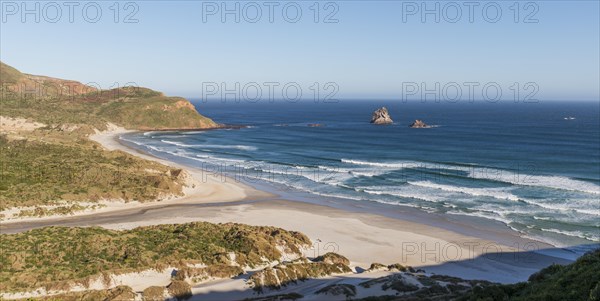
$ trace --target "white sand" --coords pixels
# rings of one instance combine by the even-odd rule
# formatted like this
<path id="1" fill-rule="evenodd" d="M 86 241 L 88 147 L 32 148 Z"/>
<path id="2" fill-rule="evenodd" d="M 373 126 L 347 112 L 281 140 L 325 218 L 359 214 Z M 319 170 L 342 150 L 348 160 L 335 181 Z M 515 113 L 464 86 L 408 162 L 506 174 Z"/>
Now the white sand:
<path id="1" fill-rule="evenodd" d="M 43 123 L 33 122 L 23 118 L 14 118 L 10 117 L 0 116 L 0 132 L 3 133 L 18 132 L 25 131 L 25 132 L 34 130 L 45 126 Z"/>
<path id="2" fill-rule="evenodd" d="M 103 200 L 97 203 L 102 208 L 84 210 L 71 215 L 75 217 L 140 208 L 149 208 L 160 205 L 169 204 L 202 203 L 229 202 L 243 200 L 251 193 L 258 194 L 261 193 L 245 185 L 237 184 L 229 178 L 216 176 L 198 169 L 191 169 L 177 164 L 144 154 L 130 148 L 125 147 L 116 140 L 121 135 L 132 131 L 125 129 L 109 123 L 107 131 L 98 132 L 88 138 L 99 143 L 107 149 L 113 151 L 122 151 L 146 159 L 155 161 L 168 166 L 184 169 L 188 176 L 183 192 L 184 196 L 180 197 L 174 196 L 164 196 L 162 202 L 150 202 L 142 203 L 135 201 L 125 202 L 121 200 Z M 65 219 L 65 215 L 53 215 L 41 217 L 17 217 L 21 211 L 35 209 L 35 207 L 14 207 L 0 212 L 5 216 L 1 219 L 3 225 L 19 222 Z M 69 204 L 60 204 L 56 205 L 38 206 L 49 209 Z M 95 203 L 77 203 L 83 206 L 93 206 Z M 19 124 L 23 123 L 22 119 Z"/>
<path id="3" fill-rule="evenodd" d="M 195 187 L 186 189 L 184 197 L 162 202 L 160 204 L 184 204 L 223 203 L 222 206 L 172 208 L 168 211 L 145 212 L 139 216 L 129 216 L 123 219 L 113 219 L 107 222 L 85 222 L 113 229 L 128 229 L 140 226 L 170 223 L 183 223 L 197 221 L 206 221 L 215 223 L 234 222 L 255 225 L 268 225 L 305 233 L 314 244 L 303 251 L 307 257 L 315 257 L 328 252 L 337 252 L 347 257 L 355 270 L 367 269 L 372 262 L 379 262 L 385 264 L 399 263 L 417 267 L 425 267 L 426 271 L 457 276 L 467 279 L 483 279 L 502 282 L 513 282 L 526 280 L 529 275 L 557 260 L 553 257 L 536 255 L 533 262 L 520 262 L 511 256 L 518 250 L 505 244 L 499 244 L 493 241 L 464 235 L 437 227 L 365 213 L 350 212 L 319 205 L 279 200 L 234 204 L 229 202 L 273 196 L 229 179 L 208 175 L 201 170 L 191 168 L 157 158 L 127 147 L 117 141 L 118 137 L 128 131 L 113 126 L 110 130 L 93 135 L 89 137 L 110 150 L 123 151 L 139 157 L 186 170 L 191 176 Z M 194 288 L 193 292 L 205 298 L 210 293 L 209 299 L 226 300 L 231 297 L 247 297 L 252 295 L 244 280 L 246 276 L 239 278 L 213 281 Z M 346 283 L 379 275 L 372 272 L 331 277 L 327 284 L 336 283 L 341 278 Z M 151 208 L 158 203 L 136 203 L 98 209 L 103 212 L 118 211 L 135 208 Z M 297 289 L 310 293 L 325 285 L 323 281 L 318 279 L 301 283 Z M 135 282 L 136 290 L 141 290 L 143 285 L 135 281 L 135 275 L 126 275 L 126 282 Z M 155 280 L 145 279 L 149 283 L 163 280 L 164 275 L 156 275 Z M 528 240 L 514 236 L 515 243 L 522 243 Z M 504 256 L 484 256 L 501 251 Z M 83 213 L 91 215 L 86 220 L 93 219 L 93 213 Z M 76 220 L 82 215 L 76 214 L 72 219 Z"/>
<path id="4" fill-rule="evenodd" d="M 532 273 L 553 262 L 554 258 L 538 257 L 532 262 L 526 263 L 511 259 L 514 252 L 522 251 L 515 247 L 531 241 L 516 236 L 503 239 L 511 243 L 500 244 L 494 241 L 464 235 L 437 227 L 385 217 L 373 214 L 349 212 L 324 206 L 281 200 L 275 200 L 266 202 L 208 207 L 193 211 L 186 210 L 178 211 L 176 215 L 154 216 L 144 215 L 144 219 L 132 221 L 125 221 L 101 225 L 108 228 L 122 229 L 155 224 L 205 221 L 217 223 L 228 222 L 235 222 L 253 225 L 266 225 L 280 227 L 287 230 L 299 231 L 307 235 L 313 242 L 312 248 L 305 250 L 306 256 L 315 257 L 330 251 L 338 252 L 351 260 L 353 266 L 368 268 L 371 263 L 378 262 L 385 264 L 399 263 L 419 267 L 435 266 L 431 270 L 472 279 L 486 279 L 504 282 L 513 282 L 526 279 Z M 208 190 L 216 192 L 208 198 L 200 198 L 193 194 L 185 198 L 186 202 L 199 203 L 208 199 L 221 202 L 234 199 L 241 200 L 245 196 L 251 199 L 266 194 L 230 179 L 225 180 L 210 178 L 205 184 L 211 188 L 197 188 L 200 191 Z M 109 149 L 121 150 L 137 156 L 187 170 L 197 180 L 205 176 L 201 170 L 193 169 L 138 152 L 119 143 L 117 138 L 124 130 L 113 130 L 91 137 Z M 538 248 L 546 248 L 551 246 L 544 244 L 538 244 Z M 499 252 L 503 256 L 493 256 Z"/>

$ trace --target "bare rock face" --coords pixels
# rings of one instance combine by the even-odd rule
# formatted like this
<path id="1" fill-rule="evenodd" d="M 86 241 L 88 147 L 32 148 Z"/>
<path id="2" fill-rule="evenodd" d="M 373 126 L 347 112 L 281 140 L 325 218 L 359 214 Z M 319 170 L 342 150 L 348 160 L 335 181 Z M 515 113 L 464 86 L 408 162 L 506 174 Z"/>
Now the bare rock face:
<path id="1" fill-rule="evenodd" d="M 387 108 L 383 107 L 379 109 L 378 109 L 374 112 L 372 116 L 371 123 L 376 124 L 389 124 L 393 123 L 393 121 L 390 116 L 388 112 Z"/>
<path id="2" fill-rule="evenodd" d="M 416 120 L 409 126 L 412 128 L 429 128 L 430 126 L 426 124 L 421 120 Z"/>

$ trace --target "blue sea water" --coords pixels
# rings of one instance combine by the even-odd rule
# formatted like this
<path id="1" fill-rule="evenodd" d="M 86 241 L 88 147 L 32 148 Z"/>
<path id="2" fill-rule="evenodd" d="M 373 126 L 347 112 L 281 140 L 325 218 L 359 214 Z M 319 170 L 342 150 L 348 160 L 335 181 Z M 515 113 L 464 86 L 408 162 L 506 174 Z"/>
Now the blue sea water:
<path id="1" fill-rule="evenodd" d="M 250 126 L 246 128 L 208 131 L 154 132 L 132 134 L 121 138 L 159 156 L 174 156 L 186 160 L 188 164 L 246 179 L 269 183 L 283 189 L 307 192 L 322 197 L 349 199 L 366 203 L 376 202 L 397 206 L 408 206 L 442 214 L 477 216 L 502 222 L 524 235 L 545 241 L 557 246 L 568 246 L 600 242 L 600 108 L 598 102 L 485 103 L 433 103 L 345 101 L 329 104 L 305 102 L 291 103 L 281 102 L 268 103 L 198 102 L 194 103 L 200 112 L 220 123 Z M 369 123 L 372 111 L 386 105 L 394 121 L 394 125 L 378 126 Z M 407 126 L 416 119 L 421 119 L 434 127 L 426 129 L 412 129 Z"/>

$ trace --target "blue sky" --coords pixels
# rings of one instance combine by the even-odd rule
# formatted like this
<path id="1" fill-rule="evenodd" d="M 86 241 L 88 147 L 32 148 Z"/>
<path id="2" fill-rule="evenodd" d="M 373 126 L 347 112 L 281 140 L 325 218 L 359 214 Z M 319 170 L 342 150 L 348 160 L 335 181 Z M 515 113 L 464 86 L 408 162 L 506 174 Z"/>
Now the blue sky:
<path id="1" fill-rule="evenodd" d="M 242 8 L 250 2 L 150 1 L 119 2 L 118 23 L 114 19 L 114 1 L 96 2 L 103 13 L 96 24 L 85 20 L 82 9 L 86 1 L 74 7 L 73 23 L 69 22 L 68 9 L 61 1 L 62 15 L 57 17 L 53 7 L 44 2 L 26 2 L 30 10 L 40 3 L 40 23 L 35 22 L 35 13 L 27 15 L 23 23 L 21 2 L 2 1 L 1 45 L 0 54 L 1 60 L 25 72 L 98 83 L 103 88 L 110 88 L 113 83 L 125 84 L 131 82 L 173 95 L 201 98 L 204 83 L 223 83 L 232 88 L 236 84 L 276 82 L 282 86 L 287 83 L 297 83 L 308 97 L 312 83 L 335 83 L 339 89 L 336 98 L 395 99 L 403 98 L 403 83 L 414 83 L 431 88 L 457 82 L 467 94 L 466 82 L 477 82 L 476 94 L 486 83 L 494 83 L 502 89 L 502 98 L 514 98 L 514 82 L 518 83 L 521 98 L 535 89 L 535 98 L 541 100 L 599 100 L 600 12 L 598 1 L 554 1 L 518 2 L 519 14 L 516 23 L 514 2 L 497 2 L 502 14 L 494 24 L 489 20 L 495 16 L 494 5 L 484 14 L 482 7 L 490 2 L 478 2 L 470 23 L 466 3 L 457 1 L 463 15 L 455 18 L 455 8 L 446 2 L 358 1 L 320 2 L 318 22 L 314 21 L 314 1 L 296 2 L 303 13 L 298 22 L 292 23 L 295 7 L 289 8 L 286 21 L 281 8 L 286 2 L 274 7 L 273 23 L 269 22 L 266 2 L 254 2 L 261 7 L 262 15 L 255 24 L 247 21 L 255 16 L 252 5 L 244 15 Z M 223 23 L 219 12 L 210 16 L 208 9 L 223 4 L 230 8 L 240 5 L 240 22 L 236 23 L 232 14 Z M 439 3 L 440 23 L 435 22 L 433 14 L 421 20 L 421 3 L 432 9 Z M 338 23 L 324 23 L 325 16 L 337 9 L 332 19 L 337 19 Z M 122 21 L 135 9 L 136 24 Z M 89 20 L 95 18 L 94 5 L 85 15 Z M 414 3 L 419 10 L 414 14 L 408 14 Z"/>

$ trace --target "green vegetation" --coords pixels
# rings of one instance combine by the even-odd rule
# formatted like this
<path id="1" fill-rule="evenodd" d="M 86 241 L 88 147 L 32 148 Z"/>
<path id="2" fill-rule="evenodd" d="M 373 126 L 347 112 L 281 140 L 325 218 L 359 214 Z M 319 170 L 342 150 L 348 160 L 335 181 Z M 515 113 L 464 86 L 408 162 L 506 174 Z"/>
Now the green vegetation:
<path id="1" fill-rule="evenodd" d="M 192 104 L 183 98 L 175 97 L 167 97 L 150 90 L 146 94 L 141 96 L 135 95 L 137 87 L 136 88 L 120 89 L 122 95 L 115 101 L 110 101 L 100 106 L 97 112 L 97 115 L 111 122 L 125 127 L 144 130 L 165 129 L 195 129 L 216 127 L 217 124 L 205 117 L 198 114 Z"/>
<path id="2" fill-rule="evenodd" d="M 191 287 L 187 282 L 176 280 L 172 282 L 167 286 L 167 290 L 171 296 L 175 297 L 178 300 L 184 300 L 189 298 L 192 296 Z"/>
<path id="3" fill-rule="evenodd" d="M 23 118 L 47 125 L 35 130 L 14 130 L 2 128 L 0 134 L 0 210 L 24 206 L 38 206 L 22 212 L 20 216 L 40 216 L 54 214 L 70 214 L 86 208 L 73 203 L 82 201 L 93 202 L 103 199 L 147 201 L 160 199 L 167 196 L 181 195 L 184 180 L 174 175 L 168 167 L 120 152 L 105 151 L 86 137 L 97 129 L 105 130 L 108 122 L 131 129 L 150 130 L 211 128 L 219 125 L 199 114 L 186 99 L 175 97 L 167 97 L 158 92 L 145 88 L 129 87 L 100 91 L 76 82 L 25 74 L 0 62 L 0 83 L 2 90 L 0 102 L 2 117 Z M 58 207 L 46 208 L 41 206 L 62 204 Z M 22 89 L 35 91 L 25 93 Z M 78 89 L 71 89 L 74 84 Z"/>
<path id="4" fill-rule="evenodd" d="M 363 288 L 379 287 L 385 291 L 390 291 L 393 295 L 366 298 L 360 300 L 453 300 L 463 295 L 468 292 L 474 287 L 492 285 L 488 281 L 466 280 L 454 277 L 434 275 L 430 277 L 420 274 L 414 274 L 414 272 L 404 272 L 369 280 L 358 284 Z"/>
<path id="5" fill-rule="evenodd" d="M 111 122 L 127 128 L 145 130 L 186 129 L 196 129 L 213 128 L 218 126 L 214 121 L 199 114 L 191 103 L 185 99 L 177 97 L 166 97 L 162 93 L 145 88 L 137 87 L 126 87 L 107 90 L 99 90 L 75 82 L 46 77 L 26 75 L 3 63 L 0 66 L 0 77 L 2 116 L 28 118 L 52 126 L 67 124 L 84 124 L 102 130 L 107 122 Z M 25 93 L 21 91 L 24 86 L 29 90 L 34 89 L 35 93 Z M 69 88 L 74 82 L 77 88 Z"/>
<path id="6" fill-rule="evenodd" d="M 199 268 L 191 267 L 184 267 L 177 271 L 176 275 L 173 279 L 180 280 L 189 280 L 194 283 L 197 283 L 210 278 L 231 278 L 243 274 L 244 270 L 240 266 L 224 264 L 216 264 L 206 267 Z"/>
<path id="7" fill-rule="evenodd" d="M 415 272 L 415 270 L 411 267 L 407 267 L 401 264 L 397 263 L 395 263 L 387 266 L 388 270 L 395 270 L 403 272 L 409 271 L 411 272 Z"/>
<path id="8" fill-rule="evenodd" d="M 328 252 L 321 256 L 317 257 L 314 261 L 319 262 L 323 262 L 329 264 L 337 264 L 346 265 L 346 266 L 350 264 L 350 261 L 345 257 L 336 253 L 330 252 Z"/>
<path id="9" fill-rule="evenodd" d="M 1 62 L 0 63 L 0 78 L 2 82 L 7 82 L 11 83 L 16 82 L 23 78 L 24 75 L 16 69 Z"/>
<path id="10" fill-rule="evenodd" d="M 600 300 L 600 249 L 580 257 L 575 263 L 568 265 L 553 265 L 544 269 L 530 277 L 528 282 L 524 282 L 510 285 L 494 285 L 483 287 L 477 287 L 468 295 L 460 299 L 463 300 L 482 301 L 511 300 L 511 301 L 532 300 L 557 301 L 561 300 L 580 301 L 589 300 Z"/>
<path id="11" fill-rule="evenodd" d="M 107 301 L 129 301 L 134 300 L 136 295 L 130 287 L 126 286 L 119 286 L 110 289 L 100 290 L 91 290 L 80 292 L 73 292 L 40 298 L 30 298 L 26 300 L 29 300 L 66 301 L 96 301 L 100 300 Z M 157 299 L 152 301 L 158 301 Z M 164 299 L 159 300 L 164 301 Z"/>
<path id="12" fill-rule="evenodd" d="M 368 269 L 366 270 L 369 271 L 373 271 L 386 268 L 386 266 L 380 263 L 372 263 Z"/>
<path id="13" fill-rule="evenodd" d="M 48 289 L 66 288 L 75 283 L 87 285 L 92 278 L 111 273 L 121 273 L 144 270 L 153 268 L 160 269 L 171 266 L 183 269 L 189 265 L 200 263 L 208 265 L 233 265 L 228 254 L 233 253 L 237 264 L 252 267 L 268 261 L 279 260 L 282 255 L 276 246 L 282 246 L 286 252 L 300 254 L 300 248 L 310 243 L 309 239 L 301 233 L 287 231 L 272 227 L 256 227 L 237 224 L 215 224 L 199 222 L 179 225 L 163 225 L 143 227 L 125 231 L 114 231 L 97 227 L 83 228 L 48 227 L 17 234 L 1 234 L 3 252 L 0 255 L 0 291 L 25 291 L 41 287 Z"/>
<path id="14" fill-rule="evenodd" d="M 552 265 L 531 276 L 528 281 L 515 284 L 502 285 L 480 280 L 465 280 L 455 277 L 440 275 L 427 276 L 419 274 L 401 273 L 366 281 L 358 285 L 367 288 L 380 285 L 383 290 L 392 290 L 392 294 L 383 296 L 369 297 L 359 300 L 368 301 L 423 300 L 495 301 L 562 301 L 566 300 L 573 301 L 596 301 L 600 299 L 600 249 L 580 257 L 575 263 L 567 265 Z"/>
<path id="15" fill-rule="evenodd" d="M 29 140 L 9 140 L 4 136 L 0 136 L 0 161 L 2 165 L 0 187 L 0 210 L 12 207 L 21 206 L 50 205 L 60 201 L 97 201 L 103 199 L 115 199 L 145 201 L 154 200 L 165 195 L 181 195 L 184 182 L 176 171 L 157 163 L 140 159 L 122 152 L 110 152 L 102 150 L 93 143 L 87 140 L 67 139 L 52 139 L 56 134 L 49 133 L 42 136 L 31 135 Z M 61 209 L 51 210 L 40 208 L 25 214 L 38 215 L 57 213 L 69 213 L 84 208 L 76 205 L 70 205 Z"/>
<path id="16" fill-rule="evenodd" d="M 334 285 L 329 285 L 320 289 L 320 290 L 316 291 L 316 294 L 320 294 L 331 295 L 336 296 L 343 295 L 348 299 L 355 296 L 356 294 L 356 288 L 354 285 L 348 284 L 332 284 Z"/>
<path id="17" fill-rule="evenodd" d="M 317 278 L 342 273 L 348 273 L 352 270 L 347 266 L 349 265 L 342 263 L 348 259 L 340 255 L 333 253 L 327 253 L 329 257 L 335 257 L 341 261 L 337 263 L 321 261 L 311 262 L 305 259 L 301 259 L 290 263 L 283 263 L 263 270 L 255 273 L 250 277 L 249 281 L 253 285 L 255 290 L 261 292 L 263 288 L 278 289 L 291 283 L 295 283 L 299 280 L 303 281 L 310 278 Z"/>
<path id="18" fill-rule="evenodd" d="M 264 297 L 250 298 L 244 299 L 244 301 L 285 301 L 289 300 L 293 301 L 295 300 L 302 299 L 304 296 L 300 294 L 296 293 L 288 293 L 286 294 L 282 294 L 272 295 Z"/>
<path id="19" fill-rule="evenodd" d="M 142 294 L 143 298 L 144 301 L 163 301 L 166 299 L 165 296 L 165 287 L 156 286 L 152 286 L 143 290 Z"/>

